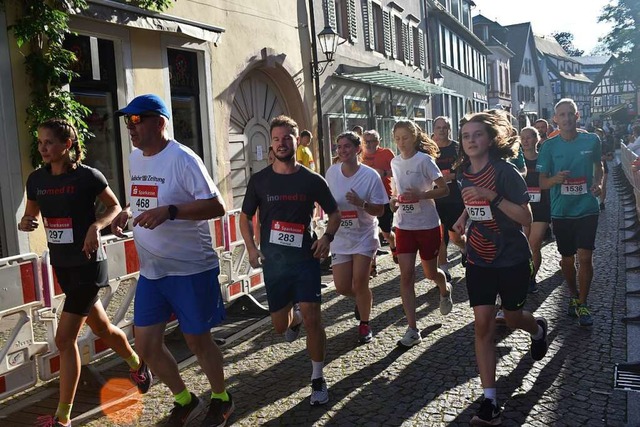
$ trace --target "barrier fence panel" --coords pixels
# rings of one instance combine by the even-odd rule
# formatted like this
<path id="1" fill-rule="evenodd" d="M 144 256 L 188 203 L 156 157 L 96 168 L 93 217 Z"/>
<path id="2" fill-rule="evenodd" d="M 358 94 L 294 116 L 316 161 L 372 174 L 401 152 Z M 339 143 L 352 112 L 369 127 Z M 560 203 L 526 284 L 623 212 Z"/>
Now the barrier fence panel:
<path id="1" fill-rule="evenodd" d="M 35 355 L 46 351 L 47 342 L 37 342 L 34 334 L 33 323 L 34 312 L 43 306 L 41 287 L 40 264 L 39 257 L 33 253 L 0 259 L 0 400 L 6 397 L 29 388 L 36 384 L 38 377 Z"/>

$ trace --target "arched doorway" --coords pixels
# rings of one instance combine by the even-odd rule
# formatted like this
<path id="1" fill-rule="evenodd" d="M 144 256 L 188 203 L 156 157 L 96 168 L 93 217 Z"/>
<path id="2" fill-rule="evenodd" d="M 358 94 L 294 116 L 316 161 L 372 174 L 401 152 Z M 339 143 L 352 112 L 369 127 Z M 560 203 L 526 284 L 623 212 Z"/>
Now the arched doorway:
<path id="1" fill-rule="evenodd" d="M 241 207 L 249 177 L 260 170 L 267 166 L 268 150 L 270 143 L 269 123 L 271 119 L 279 115 L 288 113 L 282 94 L 271 78 L 259 68 L 250 72 L 239 85 L 235 94 L 230 115 L 229 136 L 230 172 L 234 208 Z"/>

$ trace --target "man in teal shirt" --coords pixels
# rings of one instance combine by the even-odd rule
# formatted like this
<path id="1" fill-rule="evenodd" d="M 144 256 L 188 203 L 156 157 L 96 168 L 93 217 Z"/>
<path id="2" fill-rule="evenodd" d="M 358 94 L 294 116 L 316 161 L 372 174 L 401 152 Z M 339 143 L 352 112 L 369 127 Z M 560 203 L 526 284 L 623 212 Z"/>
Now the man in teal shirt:
<path id="1" fill-rule="evenodd" d="M 603 167 L 601 160 L 601 144 L 597 135 L 577 130 L 577 123 L 579 116 L 575 102 L 571 99 L 566 98 L 560 100 L 555 106 L 554 120 L 558 125 L 560 133 L 554 137 L 547 140 L 541 148 L 537 162 L 537 169 L 540 174 L 540 188 L 550 190 L 552 223 L 558 249 L 562 257 L 562 271 L 570 292 L 570 300 L 567 313 L 571 316 L 578 317 L 580 326 L 590 326 L 594 323 L 587 305 L 587 299 L 593 275 L 592 255 L 594 250 L 599 211 L 598 197 L 602 190 Z M 576 273 L 575 256 L 577 252 L 579 267 Z"/>

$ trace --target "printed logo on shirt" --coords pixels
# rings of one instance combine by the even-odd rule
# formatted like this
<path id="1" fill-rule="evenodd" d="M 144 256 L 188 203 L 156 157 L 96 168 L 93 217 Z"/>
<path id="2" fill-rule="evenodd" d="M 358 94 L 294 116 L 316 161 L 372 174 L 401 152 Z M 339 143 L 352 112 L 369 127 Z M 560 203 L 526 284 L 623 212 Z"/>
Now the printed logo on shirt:
<path id="1" fill-rule="evenodd" d="M 131 181 L 153 182 L 159 182 L 163 184 L 165 183 L 165 178 L 163 177 L 158 177 L 151 175 L 132 175 L 131 177 Z"/>
<path id="2" fill-rule="evenodd" d="M 39 196 L 44 196 L 44 195 L 48 196 L 68 194 L 75 194 L 77 188 L 73 185 L 68 186 L 63 186 L 58 188 L 40 189 L 40 188 L 36 190 L 36 195 Z"/>
<path id="3" fill-rule="evenodd" d="M 289 194 L 275 195 L 271 195 L 267 194 L 266 197 L 267 202 L 285 202 L 292 201 L 307 202 L 307 194 Z"/>

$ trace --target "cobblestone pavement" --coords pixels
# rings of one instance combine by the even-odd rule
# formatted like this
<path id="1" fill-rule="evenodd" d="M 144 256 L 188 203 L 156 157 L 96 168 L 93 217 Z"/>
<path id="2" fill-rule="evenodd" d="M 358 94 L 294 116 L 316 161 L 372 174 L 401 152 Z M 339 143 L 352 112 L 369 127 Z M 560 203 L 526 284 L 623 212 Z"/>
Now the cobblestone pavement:
<path id="1" fill-rule="evenodd" d="M 240 426 L 279 425 L 373 426 L 378 425 L 468 425 L 482 395 L 474 357 L 473 315 L 468 303 L 462 268 L 457 257 L 452 260 L 454 280 L 454 310 L 445 318 L 438 312 L 438 295 L 433 283 L 421 279 L 417 284 L 419 326 L 422 330 L 423 342 L 406 352 L 395 347 L 406 328 L 399 295 L 399 272 L 388 256 L 379 261 L 380 275 L 372 281 L 374 304 L 371 324 L 376 337 L 369 345 L 358 345 L 352 301 L 338 295 L 330 287 L 323 295 L 323 318 L 326 326 L 328 352 L 325 373 L 330 389 L 330 402 L 323 408 L 311 408 L 308 401 L 311 366 L 305 350 L 304 337 L 290 345 L 274 334 L 268 321 L 249 338 L 225 350 L 225 368 L 229 388 L 236 398 L 236 410 L 231 422 Z M 589 301 L 596 321 L 592 328 L 582 328 L 566 314 L 567 295 L 558 266 L 559 257 L 554 242 L 544 246 L 544 262 L 539 274 L 540 292 L 529 297 L 526 307 L 549 321 L 550 347 L 547 355 L 541 362 L 533 362 L 528 353 L 530 340 L 527 333 L 500 328 L 496 336 L 498 364 L 498 396 L 504 407 L 504 425 L 560 426 L 591 425 L 622 426 L 626 424 L 626 393 L 612 390 L 613 363 L 626 360 L 626 329 L 620 320 L 625 314 L 625 267 L 619 242 L 623 237 L 618 229 L 621 221 L 616 194 L 611 190 L 607 208 L 600 217 L 595 258 L 595 275 Z M 171 406 L 171 398 L 164 385 L 156 384 L 144 399 L 139 425 L 148 425 L 161 420 Z M 198 366 L 194 364 L 182 371 L 190 387 L 202 396 L 208 393 L 208 385 Z M 107 424 L 104 417 L 88 424 L 97 426 Z"/>
<path id="2" fill-rule="evenodd" d="M 369 345 L 358 345 L 352 301 L 336 294 L 332 287 L 325 289 L 323 296 L 323 319 L 326 326 L 328 351 L 325 370 L 331 400 L 323 407 L 309 407 L 311 364 L 306 354 L 304 335 L 290 345 L 273 332 L 267 319 L 247 337 L 224 348 L 228 388 L 235 398 L 236 410 L 230 422 L 239 426 L 275 425 L 378 426 L 448 426 L 467 425 L 478 407 L 482 392 L 474 356 L 473 314 L 469 306 L 459 255 L 450 252 L 454 308 L 449 316 L 440 316 L 438 308 L 438 293 L 433 283 L 421 278 L 416 285 L 419 326 L 422 330 L 423 343 L 404 352 L 395 344 L 406 329 L 399 293 L 399 271 L 388 255 L 378 260 L 379 276 L 370 282 L 375 297 L 371 323 L 375 336 Z M 541 362 L 533 362 L 528 353 L 530 340 L 527 333 L 499 327 L 496 336 L 498 364 L 498 397 L 504 407 L 504 426 L 561 426 L 627 426 L 627 393 L 612 389 L 613 364 L 627 360 L 626 328 L 620 320 L 625 316 L 626 279 L 624 249 L 619 243 L 625 236 L 619 229 L 623 220 L 616 191 L 611 188 L 607 208 L 600 217 L 595 256 L 595 275 L 589 301 L 595 321 L 592 328 L 584 328 L 566 314 L 567 294 L 559 269 L 559 256 L 553 241 L 543 247 L 543 265 L 538 276 L 540 292 L 529 297 L 525 307 L 548 320 L 550 349 Z M 121 409 L 108 416 L 96 410 L 96 416 L 82 420 L 89 426 L 152 425 L 161 422 L 172 407 L 172 399 L 165 385 L 156 382 L 147 395 L 126 398 Z M 208 382 L 196 363 L 181 370 L 190 389 L 201 396 L 208 396 Z"/>

